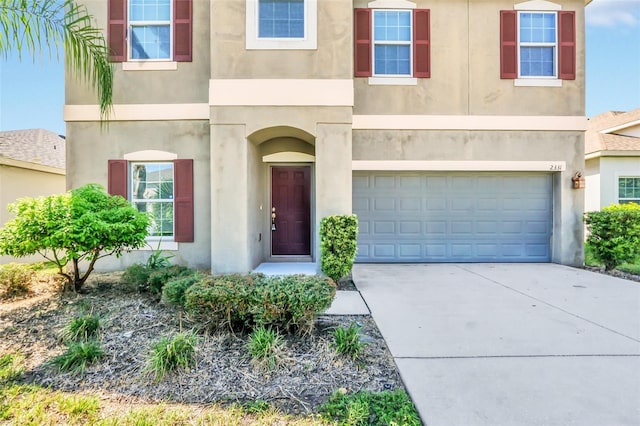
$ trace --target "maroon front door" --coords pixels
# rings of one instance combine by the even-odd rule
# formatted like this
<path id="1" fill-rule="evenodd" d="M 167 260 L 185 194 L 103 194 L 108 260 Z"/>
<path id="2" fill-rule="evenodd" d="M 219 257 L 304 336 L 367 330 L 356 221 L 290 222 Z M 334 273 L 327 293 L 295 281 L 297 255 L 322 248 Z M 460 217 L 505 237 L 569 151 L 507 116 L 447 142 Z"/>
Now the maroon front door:
<path id="1" fill-rule="evenodd" d="M 311 228 L 310 205 L 310 166 L 279 166 L 272 168 L 272 203 L 271 207 L 272 219 L 271 231 L 272 255 L 310 255 Z M 275 213 L 275 219 L 272 218 Z"/>

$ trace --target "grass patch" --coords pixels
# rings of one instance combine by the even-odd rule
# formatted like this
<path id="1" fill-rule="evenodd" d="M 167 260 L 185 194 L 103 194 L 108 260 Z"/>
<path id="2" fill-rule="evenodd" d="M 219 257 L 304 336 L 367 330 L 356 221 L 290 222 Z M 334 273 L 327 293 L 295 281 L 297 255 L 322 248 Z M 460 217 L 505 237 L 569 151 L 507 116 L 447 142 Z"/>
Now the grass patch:
<path id="1" fill-rule="evenodd" d="M 0 384 L 6 383 L 14 381 L 21 376 L 24 370 L 23 364 L 24 357 L 18 354 L 7 354 L 0 356 Z"/>
<path id="2" fill-rule="evenodd" d="M 71 342 L 64 353 L 54 358 L 50 363 L 55 366 L 61 371 L 66 371 L 74 373 L 84 373 L 86 367 L 100 359 L 104 354 L 104 352 L 97 341 L 89 341 L 85 342 Z"/>
<path id="3" fill-rule="evenodd" d="M 363 391 L 352 394 L 348 394 L 337 391 L 331 396 L 327 402 L 320 407 L 319 412 L 329 420 L 338 421 L 340 425 L 361 426 L 369 425 L 380 426 L 392 425 L 415 426 L 420 426 L 421 422 L 412 402 L 405 391 L 398 389 L 393 391 L 375 392 Z"/>
<path id="4" fill-rule="evenodd" d="M 195 349 L 198 342 L 198 337 L 192 332 L 180 333 L 171 338 L 167 337 L 163 337 L 153 344 L 147 372 L 153 373 L 155 380 L 160 380 L 166 373 L 181 368 L 188 369 L 195 361 Z"/>
<path id="5" fill-rule="evenodd" d="M 86 341 L 94 339 L 98 336 L 98 332 L 100 328 L 100 319 L 98 315 L 92 314 L 87 314 L 72 319 L 63 329 L 61 335 L 61 339 L 64 341 Z"/>
<path id="6" fill-rule="evenodd" d="M 347 328 L 340 326 L 335 329 L 333 333 L 334 339 L 334 347 L 338 353 L 351 357 L 352 359 L 356 359 L 361 352 L 365 348 L 365 343 L 360 340 L 360 327 L 353 323 L 351 323 Z"/>
<path id="7" fill-rule="evenodd" d="M 253 331 L 249 336 L 247 347 L 254 363 L 258 366 L 268 369 L 273 369 L 281 362 L 284 343 L 282 336 L 277 331 L 260 326 Z"/>

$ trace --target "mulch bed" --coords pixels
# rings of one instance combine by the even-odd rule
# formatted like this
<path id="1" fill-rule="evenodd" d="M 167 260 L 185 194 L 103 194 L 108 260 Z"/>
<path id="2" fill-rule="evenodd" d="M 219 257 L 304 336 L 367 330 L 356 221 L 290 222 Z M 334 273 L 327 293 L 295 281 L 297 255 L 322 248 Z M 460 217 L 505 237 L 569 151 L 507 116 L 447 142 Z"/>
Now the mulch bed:
<path id="1" fill-rule="evenodd" d="M 53 293 L 15 302 L 0 301 L 0 354 L 19 352 L 26 356 L 27 370 L 22 381 L 65 391 L 95 393 L 108 400 L 126 402 L 240 403 L 264 400 L 291 414 L 315 412 L 320 404 L 337 389 L 382 391 L 403 386 L 395 364 L 371 316 L 320 316 L 313 334 L 304 337 L 287 336 L 281 365 L 272 371 L 253 365 L 246 348 L 247 337 L 226 332 L 213 335 L 201 335 L 196 354 L 196 365 L 188 371 L 169 374 L 159 381 L 145 372 L 152 343 L 162 336 L 169 336 L 192 327 L 177 308 L 160 304 L 154 297 L 132 291 L 121 285 L 117 274 L 96 274 L 81 295 Z M 84 375 L 59 372 L 47 362 L 66 348 L 59 338 L 60 330 L 76 315 L 89 312 L 99 314 L 102 319 L 101 345 L 107 354 L 100 362 L 88 367 Z M 361 326 L 362 338 L 367 344 L 361 356 L 355 361 L 337 354 L 333 348 L 331 330 L 340 325 L 347 326 L 354 322 Z"/>

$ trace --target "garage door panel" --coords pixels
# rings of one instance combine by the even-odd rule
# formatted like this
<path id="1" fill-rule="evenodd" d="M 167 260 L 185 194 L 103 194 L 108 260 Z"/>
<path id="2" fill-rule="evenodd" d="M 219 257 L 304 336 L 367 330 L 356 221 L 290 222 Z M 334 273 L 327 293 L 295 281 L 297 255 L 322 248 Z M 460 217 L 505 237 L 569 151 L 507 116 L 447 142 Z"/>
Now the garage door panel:
<path id="1" fill-rule="evenodd" d="M 359 216 L 358 262 L 468 262 L 521 261 L 542 262 L 550 260 L 550 240 L 552 225 L 551 174 L 433 172 L 429 173 L 355 172 L 353 182 L 353 210 Z"/>

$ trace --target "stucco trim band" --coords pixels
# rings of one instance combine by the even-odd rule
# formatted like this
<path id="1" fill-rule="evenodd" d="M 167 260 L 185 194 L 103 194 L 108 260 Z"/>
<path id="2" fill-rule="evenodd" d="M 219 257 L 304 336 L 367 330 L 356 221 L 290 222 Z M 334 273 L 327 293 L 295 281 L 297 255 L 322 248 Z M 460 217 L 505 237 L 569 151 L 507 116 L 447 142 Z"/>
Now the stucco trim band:
<path id="1" fill-rule="evenodd" d="M 492 130 L 571 131 L 585 131 L 587 127 L 587 118 L 583 116 L 493 116 L 453 115 L 353 115 L 353 130 Z"/>
<path id="2" fill-rule="evenodd" d="M 297 152 L 290 152 L 281 152 L 263 156 L 262 161 L 266 163 L 273 162 L 291 162 L 300 163 L 311 162 L 315 162 L 315 156 L 309 154 Z"/>
<path id="3" fill-rule="evenodd" d="M 203 103 L 197 104 L 121 104 L 113 105 L 113 110 L 109 117 L 109 121 L 149 121 L 172 120 L 209 120 L 210 116 L 209 104 Z M 100 111 L 98 105 L 65 105 L 63 111 L 63 117 L 65 122 L 88 121 L 100 121 Z"/>
<path id="4" fill-rule="evenodd" d="M 452 161 L 413 161 L 409 160 L 383 161 L 353 160 L 352 163 L 352 170 L 358 171 L 528 171 L 551 172 L 558 172 L 566 170 L 566 161 Z"/>
<path id="5" fill-rule="evenodd" d="M 211 79 L 209 89 L 209 102 L 211 106 L 347 106 L 354 106 L 354 88 L 352 79 Z"/>
<path id="6" fill-rule="evenodd" d="M 60 169 L 58 168 L 30 162 L 22 161 L 0 156 L 0 166 L 6 166 L 18 168 L 26 169 L 48 173 L 60 175 L 65 175 L 66 173 L 65 169 Z"/>

